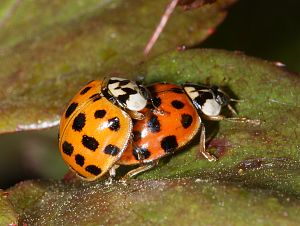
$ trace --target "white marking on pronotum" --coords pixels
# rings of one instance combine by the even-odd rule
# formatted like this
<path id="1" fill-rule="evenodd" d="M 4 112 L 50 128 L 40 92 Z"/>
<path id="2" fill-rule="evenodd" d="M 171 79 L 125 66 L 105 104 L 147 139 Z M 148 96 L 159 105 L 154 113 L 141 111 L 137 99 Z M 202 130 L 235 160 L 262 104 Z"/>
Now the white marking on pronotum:
<path id="1" fill-rule="evenodd" d="M 201 106 L 201 110 L 205 115 L 212 116 L 216 116 L 220 114 L 221 110 L 221 105 L 216 102 L 215 99 L 207 99 L 203 105 Z"/>
<path id="2" fill-rule="evenodd" d="M 185 92 L 189 95 L 192 100 L 193 100 L 200 95 L 199 94 L 198 92 L 197 92 L 195 87 L 187 86 L 185 87 L 184 88 Z"/>
<path id="3" fill-rule="evenodd" d="M 147 104 L 147 100 L 140 94 L 139 93 L 137 94 L 131 95 L 129 96 L 129 100 L 126 101 L 126 105 L 128 106 L 128 109 L 135 111 L 139 111 L 143 109 L 146 105 Z"/>

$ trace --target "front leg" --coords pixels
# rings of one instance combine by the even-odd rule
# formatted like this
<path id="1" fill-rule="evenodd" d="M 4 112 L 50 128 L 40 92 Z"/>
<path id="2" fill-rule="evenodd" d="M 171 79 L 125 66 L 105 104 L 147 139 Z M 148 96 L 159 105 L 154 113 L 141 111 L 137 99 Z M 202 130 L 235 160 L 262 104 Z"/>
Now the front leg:
<path id="1" fill-rule="evenodd" d="M 128 114 L 129 114 L 132 119 L 141 120 L 145 119 L 145 115 L 143 113 L 136 111 L 134 111 L 126 110 Z"/>
<path id="2" fill-rule="evenodd" d="M 209 116 L 202 114 L 204 115 L 200 115 L 206 120 L 213 121 L 220 121 L 224 120 L 225 121 L 236 122 L 243 123 L 247 123 L 255 125 L 260 125 L 261 123 L 261 121 L 257 119 L 251 119 L 244 117 L 228 117 L 228 118 L 222 115 L 213 116 Z"/>

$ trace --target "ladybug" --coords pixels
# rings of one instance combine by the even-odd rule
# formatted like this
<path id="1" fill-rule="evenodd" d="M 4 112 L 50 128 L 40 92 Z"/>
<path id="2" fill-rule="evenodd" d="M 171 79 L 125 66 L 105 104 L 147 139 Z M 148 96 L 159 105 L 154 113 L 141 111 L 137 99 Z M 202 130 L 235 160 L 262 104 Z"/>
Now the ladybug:
<path id="1" fill-rule="evenodd" d="M 232 113 L 237 114 L 229 103 L 236 100 L 229 98 L 229 96 L 216 86 L 208 86 L 192 84 L 185 84 L 181 86 L 167 83 L 157 83 L 147 87 L 152 97 L 152 102 L 155 107 L 160 109 L 163 114 L 158 113 L 151 108 L 146 110 L 148 112 L 145 119 L 135 122 L 133 129 L 133 141 L 124 152 L 117 164 L 122 165 L 141 165 L 141 166 L 129 172 L 124 178 L 131 177 L 146 170 L 150 169 L 156 165 L 159 159 L 175 152 L 190 142 L 200 130 L 200 140 L 199 145 L 200 151 L 207 160 L 212 161 L 217 161 L 216 157 L 206 151 L 205 144 L 205 128 L 202 122 L 201 118 L 209 120 L 222 120 L 226 118 L 220 114 L 222 107 L 227 106 Z M 245 121 L 247 118 L 227 118 L 233 121 Z"/>
<path id="2" fill-rule="evenodd" d="M 237 115 L 236 111 L 233 108 L 229 103 L 233 101 L 237 102 L 237 100 L 231 98 L 223 91 L 217 86 L 208 86 L 204 85 L 194 84 L 187 83 L 182 86 L 185 92 L 192 102 L 195 107 L 198 111 L 201 116 L 206 119 L 209 120 L 219 121 L 225 119 L 224 115 L 220 115 L 222 107 L 226 107 L 235 115 Z M 243 117 L 239 119 L 244 119 Z M 237 119 L 239 118 L 234 118 Z"/>
<path id="3" fill-rule="evenodd" d="M 85 180 L 91 181 L 95 180 L 108 172 L 115 163 L 119 159 L 126 148 L 131 137 L 132 129 L 132 120 L 129 114 L 125 110 L 132 112 L 136 112 L 147 105 L 147 100 L 144 94 L 145 90 L 140 90 L 141 86 L 137 86 L 136 82 L 121 78 L 112 77 L 104 81 L 96 80 L 89 83 L 78 92 L 71 101 L 61 118 L 59 133 L 59 148 L 63 159 L 72 171 L 76 173 L 79 177 Z"/>

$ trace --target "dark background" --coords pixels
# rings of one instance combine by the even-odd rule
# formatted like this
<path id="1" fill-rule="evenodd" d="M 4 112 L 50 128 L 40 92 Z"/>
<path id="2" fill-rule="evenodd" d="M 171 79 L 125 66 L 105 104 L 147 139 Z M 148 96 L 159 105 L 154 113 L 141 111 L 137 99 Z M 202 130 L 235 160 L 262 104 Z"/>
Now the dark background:
<path id="1" fill-rule="evenodd" d="M 242 51 L 248 55 L 254 56 L 274 61 L 279 61 L 286 64 L 288 70 L 296 72 L 300 72 L 300 0 L 287 0 L 283 1 L 277 0 L 241 0 L 231 8 L 227 17 L 224 22 L 217 28 L 216 33 L 206 40 L 200 47 L 217 48 L 229 50 L 238 50 Z"/>

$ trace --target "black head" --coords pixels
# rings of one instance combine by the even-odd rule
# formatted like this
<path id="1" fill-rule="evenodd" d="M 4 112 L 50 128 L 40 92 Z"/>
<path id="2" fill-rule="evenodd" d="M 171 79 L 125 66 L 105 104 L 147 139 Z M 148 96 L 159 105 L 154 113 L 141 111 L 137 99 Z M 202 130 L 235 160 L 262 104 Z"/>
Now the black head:
<path id="1" fill-rule="evenodd" d="M 218 86 L 212 86 L 210 89 L 212 93 L 214 96 L 214 98 L 218 104 L 220 104 L 222 107 L 227 106 L 228 106 L 230 102 L 230 98 L 220 89 L 219 88 Z"/>

